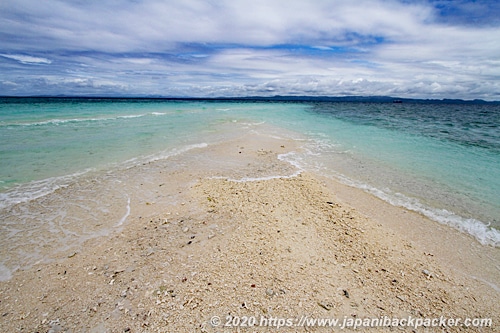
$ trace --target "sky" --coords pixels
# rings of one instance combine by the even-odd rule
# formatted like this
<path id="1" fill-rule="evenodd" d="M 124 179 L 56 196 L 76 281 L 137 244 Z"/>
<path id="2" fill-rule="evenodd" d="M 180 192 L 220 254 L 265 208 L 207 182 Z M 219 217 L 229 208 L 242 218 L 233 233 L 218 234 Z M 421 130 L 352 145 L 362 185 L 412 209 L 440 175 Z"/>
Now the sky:
<path id="1" fill-rule="evenodd" d="M 1 0 L 0 5 L 0 95 L 22 96 L 31 95 L 211 97 L 294 95 L 327 96 L 393 96 L 409 98 L 450 98 L 500 100 L 500 1 L 490 0 L 189 0 Z"/>

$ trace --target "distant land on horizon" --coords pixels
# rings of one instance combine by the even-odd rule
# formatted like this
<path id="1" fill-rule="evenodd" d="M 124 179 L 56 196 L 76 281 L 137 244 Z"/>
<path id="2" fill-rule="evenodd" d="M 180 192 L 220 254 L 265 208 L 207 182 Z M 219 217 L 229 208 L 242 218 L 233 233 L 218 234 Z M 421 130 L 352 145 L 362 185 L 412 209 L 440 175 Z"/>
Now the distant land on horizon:
<path id="1" fill-rule="evenodd" d="M 255 101 L 298 102 L 349 102 L 372 103 L 409 103 L 432 104 L 500 104 L 500 101 L 487 101 L 480 99 L 469 100 L 459 99 L 432 99 L 406 98 L 386 96 L 310 96 L 306 95 L 300 96 L 287 95 L 263 96 L 217 97 L 182 97 L 160 96 L 155 95 L 151 96 L 100 96 L 56 95 L 35 95 L 31 96 L 0 96 L 0 98 L 19 99 L 51 98 L 58 99 L 80 99 L 84 100 L 99 99 L 108 99 L 125 100 L 129 99 L 160 100 L 175 100 L 198 101 Z"/>

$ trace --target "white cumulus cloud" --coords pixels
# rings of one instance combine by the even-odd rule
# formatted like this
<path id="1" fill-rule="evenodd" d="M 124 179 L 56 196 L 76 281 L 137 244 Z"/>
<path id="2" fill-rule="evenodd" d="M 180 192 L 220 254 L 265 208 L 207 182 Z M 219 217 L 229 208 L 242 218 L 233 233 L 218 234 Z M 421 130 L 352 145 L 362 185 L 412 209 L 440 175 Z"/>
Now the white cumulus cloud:
<path id="1" fill-rule="evenodd" d="M 429 1 L 383 0 L 316 0 L 217 0 L 67 1 L 4 0 L 0 4 L 0 35 L 2 39 L 0 70 L 4 80 L 17 83 L 15 94 L 29 94 L 44 88 L 46 93 L 60 94 L 79 86 L 78 92 L 97 95 L 101 93 L 130 94 L 237 96 L 253 93 L 272 94 L 398 94 L 402 97 L 499 99 L 500 63 L 500 5 L 485 0 Z M 76 85 L 74 80 L 83 78 L 95 84 Z M 59 84 L 39 84 L 47 77 Z"/>

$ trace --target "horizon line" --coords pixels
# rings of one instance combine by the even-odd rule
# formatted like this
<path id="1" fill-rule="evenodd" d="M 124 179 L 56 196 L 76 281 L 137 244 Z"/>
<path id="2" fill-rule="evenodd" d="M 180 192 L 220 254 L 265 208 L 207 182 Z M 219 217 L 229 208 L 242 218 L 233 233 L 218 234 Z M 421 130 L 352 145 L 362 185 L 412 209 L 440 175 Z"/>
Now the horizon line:
<path id="1" fill-rule="evenodd" d="M 283 95 L 263 96 L 259 95 L 247 96 L 237 96 L 229 97 L 225 96 L 211 97 L 170 96 L 154 95 L 96 95 L 71 95 L 62 94 L 58 95 L 0 95 L 0 98 L 10 98 L 14 99 L 31 98 L 46 98 L 63 99 L 67 98 L 84 99 L 129 99 L 172 100 L 205 100 L 209 101 L 222 100 L 229 101 L 233 100 L 260 101 L 272 100 L 276 101 L 307 102 L 315 101 L 320 102 L 343 102 L 377 102 L 384 103 L 415 102 L 438 103 L 456 103 L 479 104 L 500 104 L 500 100 L 493 100 L 489 101 L 482 99 L 440 98 L 419 98 L 397 97 L 381 95 L 332 95 L 334 96 L 323 95 L 319 96 L 315 95 Z"/>

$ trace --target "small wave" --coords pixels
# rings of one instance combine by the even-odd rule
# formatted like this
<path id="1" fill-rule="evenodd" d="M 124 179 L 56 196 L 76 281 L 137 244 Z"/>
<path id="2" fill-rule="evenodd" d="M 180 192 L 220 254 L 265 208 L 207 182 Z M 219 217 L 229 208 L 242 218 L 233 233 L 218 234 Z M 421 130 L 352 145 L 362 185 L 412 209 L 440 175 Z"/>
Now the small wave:
<path id="1" fill-rule="evenodd" d="M 199 143 L 195 144 L 187 145 L 180 148 L 174 148 L 169 150 L 154 154 L 146 156 L 134 158 L 128 160 L 116 166 L 120 167 L 121 166 L 126 168 L 130 168 L 143 163 L 149 163 L 165 159 L 182 154 L 189 151 L 189 150 L 196 149 L 204 148 L 208 147 L 208 143 Z"/>
<path id="2" fill-rule="evenodd" d="M 358 182 L 341 175 L 336 175 L 336 178 L 340 180 L 344 184 L 361 189 L 389 203 L 394 206 L 401 207 L 420 213 L 432 220 L 449 226 L 472 236 L 484 245 L 490 245 L 496 247 L 500 247 L 500 231 L 491 227 L 481 221 L 471 218 L 465 218 L 445 209 L 432 208 L 423 204 L 416 199 L 408 197 L 400 193 L 390 193 L 390 191 L 384 191 L 366 184 Z"/>
<path id="3" fill-rule="evenodd" d="M 24 202 L 28 202 L 52 193 L 57 190 L 68 186 L 77 178 L 93 170 L 94 169 L 86 169 L 86 170 L 63 176 L 47 178 L 42 180 L 32 181 L 28 183 L 18 185 L 4 192 L 0 193 L 0 209 L 1 209 Z"/>
<path id="4" fill-rule="evenodd" d="M 57 125 L 69 123 L 87 122 L 91 122 L 104 121 L 115 119 L 113 118 L 75 118 L 71 119 L 52 119 L 44 121 L 37 122 L 19 123 L 5 123 L 1 125 L 4 127 L 25 127 L 36 126 L 53 125 Z"/>
<path id="5" fill-rule="evenodd" d="M 278 160 L 286 162 L 290 164 L 296 168 L 301 171 L 303 171 L 303 168 L 300 162 L 299 162 L 301 158 L 298 156 L 297 152 L 293 151 L 290 151 L 290 152 L 282 154 L 278 154 L 277 159 L 278 157 Z"/>
<path id="6" fill-rule="evenodd" d="M 136 115 L 127 115 L 112 117 L 87 118 L 80 118 L 60 119 L 58 118 L 41 121 L 35 122 L 4 122 L 0 123 L 0 127 L 28 127 L 33 126 L 58 125 L 70 123 L 92 122 L 109 121 L 120 119 L 130 119 L 143 117 L 148 115 L 146 114 L 138 114 Z"/>
<path id="7" fill-rule="evenodd" d="M 76 179 L 96 169 L 91 168 L 68 175 L 55 177 L 29 182 L 24 184 L 20 184 L 0 193 L 0 210 L 20 203 L 27 202 L 40 198 L 54 192 L 59 189 L 66 187 L 73 183 Z M 123 168 L 127 169 L 143 163 L 148 163 L 179 155 L 193 149 L 200 148 L 205 148 L 209 145 L 206 143 L 197 143 L 179 148 L 175 148 L 168 151 L 157 154 L 147 156 L 140 158 L 135 158 L 119 163 L 110 166 L 108 172 L 113 172 L 117 169 Z"/>
<path id="8" fill-rule="evenodd" d="M 138 115 L 131 115 L 119 116 L 114 119 L 129 119 L 138 118 L 146 116 L 146 114 L 140 114 Z M 113 119 L 112 117 L 111 120 Z"/>
<path id="9" fill-rule="evenodd" d="M 130 214 L 131 211 L 130 204 L 131 201 L 129 196 L 127 196 L 127 200 L 126 211 L 125 215 L 123 216 L 117 224 L 117 226 L 121 226 L 126 220 Z"/>
<path id="10" fill-rule="evenodd" d="M 388 189 L 383 190 L 350 178 L 331 169 L 326 168 L 320 163 L 318 167 L 314 165 L 314 158 L 308 159 L 299 158 L 291 156 L 295 162 L 300 165 L 304 165 L 305 169 L 315 171 L 327 176 L 332 177 L 349 186 L 361 189 L 389 203 L 394 206 L 401 207 L 417 212 L 436 222 L 447 225 L 472 236 L 479 242 L 484 245 L 490 245 L 496 247 L 500 247 L 500 231 L 479 220 L 471 218 L 465 218 L 447 210 L 427 206 L 419 201 L 415 198 L 408 197 L 400 193 L 394 193 Z M 343 147 L 324 139 L 320 135 L 310 140 L 312 141 L 302 147 L 310 157 L 326 155 L 333 156 L 340 154 L 346 154 L 351 155 L 352 151 L 343 149 Z"/>
<path id="11" fill-rule="evenodd" d="M 233 122 L 238 122 L 242 125 L 244 125 L 250 127 L 258 126 L 262 125 L 266 123 L 265 121 L 257 122 L 241 122 L 237 120 L 233 120 Z"/>

